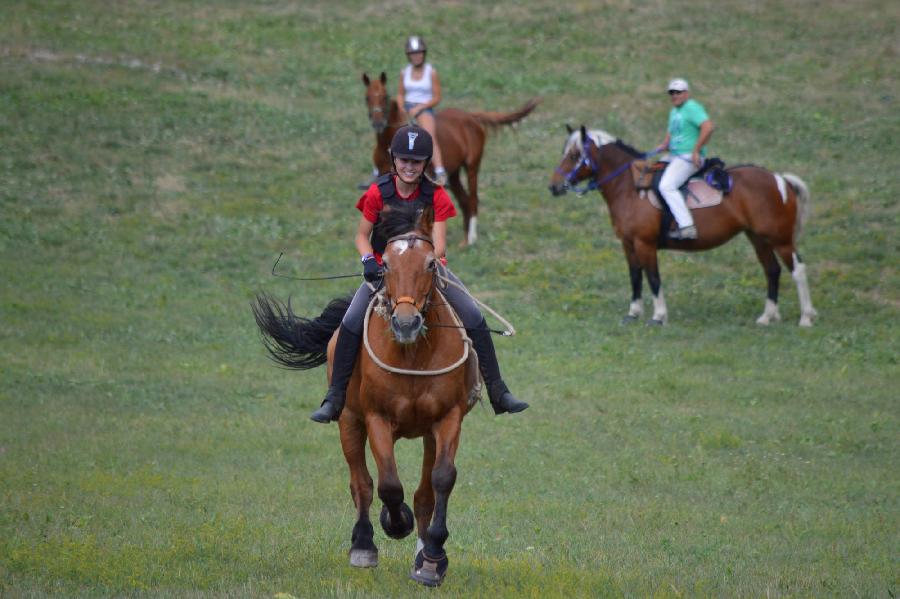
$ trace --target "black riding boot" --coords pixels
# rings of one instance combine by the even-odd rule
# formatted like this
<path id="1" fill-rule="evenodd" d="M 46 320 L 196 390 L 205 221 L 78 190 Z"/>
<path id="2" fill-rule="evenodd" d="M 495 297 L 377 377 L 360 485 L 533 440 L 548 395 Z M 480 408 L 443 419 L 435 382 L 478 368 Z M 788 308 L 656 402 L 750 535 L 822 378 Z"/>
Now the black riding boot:
<path id="1" fill-rule="evenodd" d="M 345 395 L 347 386 L 354 370 L 362 336 L 355 334 L 342 325 L 335 347 L 331 381 L 328 391 L 320 407 L 311 415 L 311 419 L 320 423 L 325 423 L 338 420 L 345 403 Z"/>
<path id="2" fill-rule="evenodd" d="M 527 403 L 516 399 L 509 390 L 501 377 L 499 365 L 492 340 L 486 323 L 483 319 L 477 328 L 468 330 L 469 335 L 473 342 L 474 347 L 479 360 L 480 369 L 487 388 L 490 401 L 496 414 L 521 412 L 530 406 Z"/>

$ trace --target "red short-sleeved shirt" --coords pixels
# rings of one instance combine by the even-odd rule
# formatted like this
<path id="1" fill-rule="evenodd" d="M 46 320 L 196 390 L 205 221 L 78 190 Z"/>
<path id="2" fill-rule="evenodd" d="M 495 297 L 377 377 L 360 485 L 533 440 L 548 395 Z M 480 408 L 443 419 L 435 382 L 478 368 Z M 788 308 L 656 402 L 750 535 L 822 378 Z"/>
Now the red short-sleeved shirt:
<path id="1" fill-rule="evenodd" d="M 373 224 L 377 222 L 378 216 L 383 209 L 384 204 L 382 196 L 377 184 L 373 183 L 360 198 L 356 205 L 357 209 L 361 211 L 365 219 Z M 436 187 L 433 195 L 434 217 L 435 222 L 441 222 L 456 216 L 456 211 L 451 199 L 443 187 Z M 403 197 L 397 194 L 398 199 L 409 201 L 415 200 L 420 192 L 419 187 L 408 197 Z"/>

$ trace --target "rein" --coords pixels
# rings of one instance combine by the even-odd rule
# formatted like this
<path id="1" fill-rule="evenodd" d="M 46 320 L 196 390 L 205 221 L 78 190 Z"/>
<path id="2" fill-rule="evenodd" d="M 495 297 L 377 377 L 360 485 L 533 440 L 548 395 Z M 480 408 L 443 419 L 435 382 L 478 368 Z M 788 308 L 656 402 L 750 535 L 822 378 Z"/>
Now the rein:
<path id="1" fill-rule="evenodd" d="M 588 137 L 585 141 L 581 159 L 575 165 L 570 171 L 566 173 L 561 169 L 562 163 L 556 168 L 555 172 L 564 176 L 567 185 L 572 191 L 578 195 L 583 195 L 588 192 L 599 188 L 604 184 L 616 178 L 628 169 L 635 160 L 631 160 L 614 169 L 611 173 L 598 180 L 596 177 L 599 173 L 599 166 L 589 151 L 590 146 L 595 145 L 592 139 Z M 581 188 L 577 188 L 574 181 L 578 171 L 583 166 L 588 166 L 591 170 L 592 178 Z M 657 150 L 642 154 L 638 159 L 645 159 L 660 153 Z"/>
<path id="2" fill-rule="evenodd" d="M 311 277 L 298 277 L 276 273 L 276 268 L 280 261 L 283 255 L 283 252 L 281 252 L 272 267 L 271 274 L 275 277 L 301 281 L 315 281 L 357 277 L 362 276 L 362 273 L 357 273 L 342 275 L 323 276 Z"/>

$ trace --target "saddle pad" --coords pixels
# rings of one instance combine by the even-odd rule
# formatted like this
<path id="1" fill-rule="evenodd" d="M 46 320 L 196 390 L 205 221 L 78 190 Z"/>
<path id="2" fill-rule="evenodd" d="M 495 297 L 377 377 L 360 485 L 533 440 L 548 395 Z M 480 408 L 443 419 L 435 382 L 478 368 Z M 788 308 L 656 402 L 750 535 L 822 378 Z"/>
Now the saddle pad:
<path id="1" fill-rule="evenodd" d="M 716 206 L 722 202 L 723 196 L 721 191 L 712 187 L 702 179 L 690 179 L 687 184 L 680 189 L 684 195 L 686 206 L 690 209 L 698 209 Z M 656 208 L 662 210 L 661 200 L 653 190 L 643 189 L 639 191 L 640 197 L 647 200 Z"/>

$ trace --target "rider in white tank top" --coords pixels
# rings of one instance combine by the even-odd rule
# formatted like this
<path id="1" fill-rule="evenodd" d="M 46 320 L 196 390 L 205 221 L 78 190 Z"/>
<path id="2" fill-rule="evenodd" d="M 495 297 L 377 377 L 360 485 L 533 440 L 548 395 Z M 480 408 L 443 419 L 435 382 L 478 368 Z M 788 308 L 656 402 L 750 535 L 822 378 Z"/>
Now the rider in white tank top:
<path id="1" fill-rule="evenodd" d="M 403 82 L 406 94 L 404 100 L 409 103 L 414 104 L 419 104 L 427 102 L 431 100 L 433 95 L 432 86 L 432 67 L 429 63 L 425 63 L 424 68 L 423 75 L 420 79 L 416 80 L 412 78 L 412 65 L 407 65 L 403 71 Z"/>
<path id="2" fill-rule="evenodd" d="M 437 134 L 436 116 L 433 109 L 441 100 L 441 88 L 438 72 L 425 59 L 427 48 L 423 39 L 419 36 L 410 36 L 407 40 L 405 49 L 409 64 L 401 70 L 397 96 L 398 106 L 404 110 L 408 116 L 429 133 L 433 139 L 433 153 L 431 162 L 434 168 L 434 182 L 438 185 L 445 185 L 447 181 L 447 173 L 444 167 Z M 414 79 L 412 73 L 416 73 L 419 77 Z"/>

